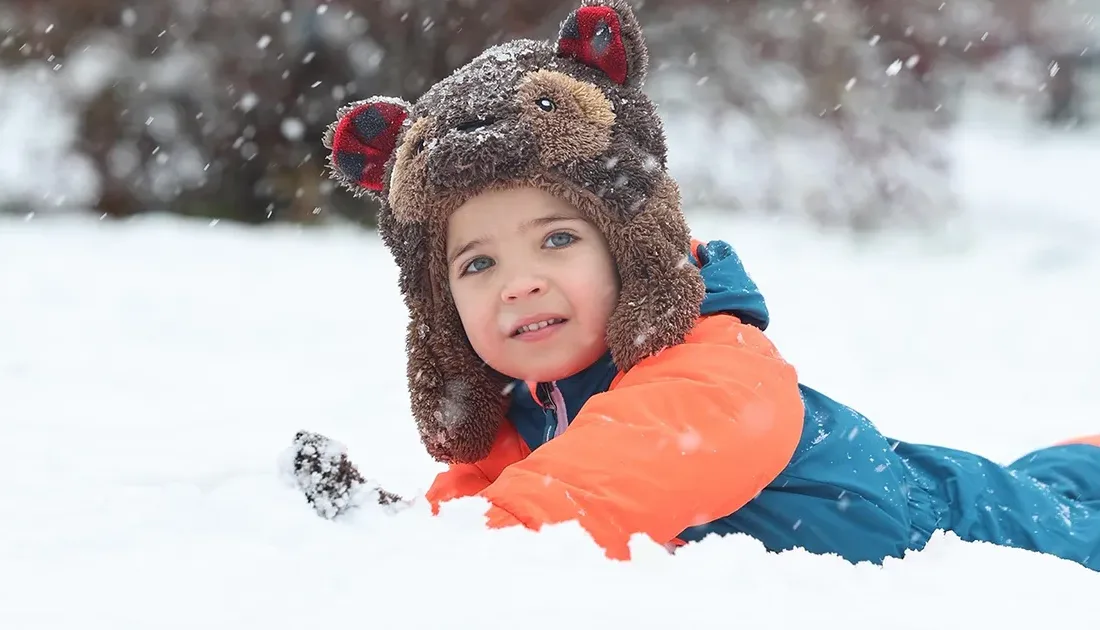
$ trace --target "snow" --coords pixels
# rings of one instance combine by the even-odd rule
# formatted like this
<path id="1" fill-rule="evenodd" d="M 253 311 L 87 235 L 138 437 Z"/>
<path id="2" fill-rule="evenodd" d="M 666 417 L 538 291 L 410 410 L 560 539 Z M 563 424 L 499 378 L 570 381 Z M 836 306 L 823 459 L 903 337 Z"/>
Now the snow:
<path id="1" fill-rule="evenodd" d="M 408 411 L 403 360 L 405 315 L 396 286 L 396 270 L 374 235 L 343 228 L 247 227 L 156 217 L 114 223 L 83 216 L 0 217 L 0 476 L 0 628 L 303 628 L 336 623 L 405 628 L 709 627 L 726 622 L 764 630 L 813 623 L 815 628 L 1047 627 L 1079 620 L 1082 605 L 1100 588 L 1100 576 L 1059 559 L 937 535 L 926 550 L 878 567 L 795 551 L 775 556 L 744 536 L 708 540 L 670 555 L 653 543 L 637 540 L 631 564 L 609 562 L 573 523 L 541 532 L 484 530 L 479 500 L 454 501 L 436 518 L 421 502 L 397 514 L 365 508 L 336 521 L 322 520 L 280 473 L 279 460 L 299 430 L 317 431 L 344 443 L 362 474 L 409 498 L 425 490 L 440 467 L 424 456 Z M 1089 287 L 1100 286 L 1100 220 L 1094 214 L 1096 187 L 1085 164 L 1096 164 L 1098 143 L 1007 135 L 976 127 L 958 138 L 959 187 L 969 203 L 966 222 L 931 240 L 897 234 L 858 242 L 786 221 L 723 217 L 700 210 L 691 217 L 697 236 L 731 240 L 768 298 L 774 321 L 769 333 L 807 383 L 867 413 L 888 436 L 976 450 L 1001 461 L 1070 436 L 1099 432 L 1100 306 Z"/>

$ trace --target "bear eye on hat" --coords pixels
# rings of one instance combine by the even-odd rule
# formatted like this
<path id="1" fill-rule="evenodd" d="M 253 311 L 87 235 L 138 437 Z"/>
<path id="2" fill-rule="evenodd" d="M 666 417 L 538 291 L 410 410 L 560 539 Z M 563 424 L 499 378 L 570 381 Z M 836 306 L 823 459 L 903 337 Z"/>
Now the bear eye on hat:
<path id="1" fill-rule="evenodd" d="M 470 347 L 448 289 L 444 247 L 446 218 L 467 199 L 491 188 L 526 185 L 539 187 L 573 204 L 605 237 L 621 278 L 620 298 L 608 324 L 607 342 L 616 366 L 625 371 L 683 339 L 697 319 L 705 288 L 698 271 L 689 261 L 690 234 L 681 210 L 679 189 L 666 170 L 666 147 L 662 124 L 643 88 L 649 58 L 638 20 L 625 0 L 584 0 L 562 22 L 556 40 L 517 40 L 490 48 L 428 89 L 413 105 L 399 98 L 377 96 L 343 106 L 323 137 L 332 178 L 354 193 L 379 200 L 379 234 L 400 268 L 399 285 L 410 316 L 406 333 L 408 383 L 412 413 L 425 448 L 434 459 L 449 463 L 481 461 L 489 454 L 507 410 L 511 381 L 485 364 Z"/>

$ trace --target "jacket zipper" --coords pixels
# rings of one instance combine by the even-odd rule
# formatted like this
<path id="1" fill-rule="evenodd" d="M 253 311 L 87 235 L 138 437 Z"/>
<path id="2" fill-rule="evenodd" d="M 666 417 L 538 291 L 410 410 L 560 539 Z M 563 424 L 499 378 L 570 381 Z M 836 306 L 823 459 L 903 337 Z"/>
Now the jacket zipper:
<path id="1" fill-rule="evenodd" d="M 564 398 L 555 382 L 539 383 L 536 388 L 537 398 L 542 406 L 546 423 L 543 436 L 543 443 L 547 442 L 563 433 L 568 427 L 568 416 Z"/>

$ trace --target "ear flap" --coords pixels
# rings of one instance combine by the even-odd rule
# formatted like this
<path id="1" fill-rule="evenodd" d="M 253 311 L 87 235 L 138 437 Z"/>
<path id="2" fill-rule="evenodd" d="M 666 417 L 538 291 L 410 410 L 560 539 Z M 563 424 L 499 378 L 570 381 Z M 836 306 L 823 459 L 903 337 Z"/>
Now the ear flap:
<path id="1" fill-rule="evenodd" d="M 572 59 L 601 71 L 617 84 L 638 87 L 644 82 L 648 63 L 648 54 L 640 26 L 629 4 L 624 0 L 583 0 L 581 7 L 573 11 L 561 24 L 558 42 L 558 55 Z"/>
<path id="2" fill-rule="evenodd" d="M 407 126 L 411 105 L 402 99 L 387 97 L 373 97 L 369 99 L 348 104 L 337 111 L 337 120 L 328 127 L 324 135 L 323 144 L 330 152 L 328 159 L 332 177 L 358 196 L 367 193 L 379 194 L 385 188 L 385 168 L 396 148 L 402 130 Z"/>

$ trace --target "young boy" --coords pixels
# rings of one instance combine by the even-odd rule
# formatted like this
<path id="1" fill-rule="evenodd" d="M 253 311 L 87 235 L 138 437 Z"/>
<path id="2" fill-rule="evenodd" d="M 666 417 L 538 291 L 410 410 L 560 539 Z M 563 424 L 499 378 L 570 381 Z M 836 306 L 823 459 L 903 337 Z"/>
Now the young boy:
<path id="1" fill-rule="evenodd" d="M 380 233 L 401 268 L 400 285 L 409 310 L 408 379 L 412 410 L 424 445 L 433 457 L 449 464 L 427 493 L 433 505 L 458 497 L 479 495 L 490 501 L 489 525 L 537 527 L 576 519 L 613 558 L 628 558 L 628 538 L 640 531 L 671 548 L 712 534 L 747 533 L 774 551 L 796 548 L 876 562 L 924 547 L 933 531 L 1050 553 L 1100 570 L 1100 448 L 1083 442 L 1042 449 L 1005 468 L 971 453 L 886 439 L 864 416 L 804 385 L 764 334 L 769 316 L 763 298 L 726 242 L 693 242 L 681 211 L 678 188 L 666 170 L 666 146 L 656 110 L 641 89 L 648 57 L 636 18 L 622 0 L 587 0 L 563 22 L 557 42 L 518 41 L 493 48 L 427 91 L 414 106 L 394 98 L 372 98 L 343 108 L 325 137 L 335 178 L 357 193 L 374 195 L 381 202 Z M 318 471 L 328 488 L 306 488 L 311 502 L 341 500 L 361 478 L 345 459 L 331 471 L 323 466 L 314 437 L 299 438 L 299 471 Z"/>

